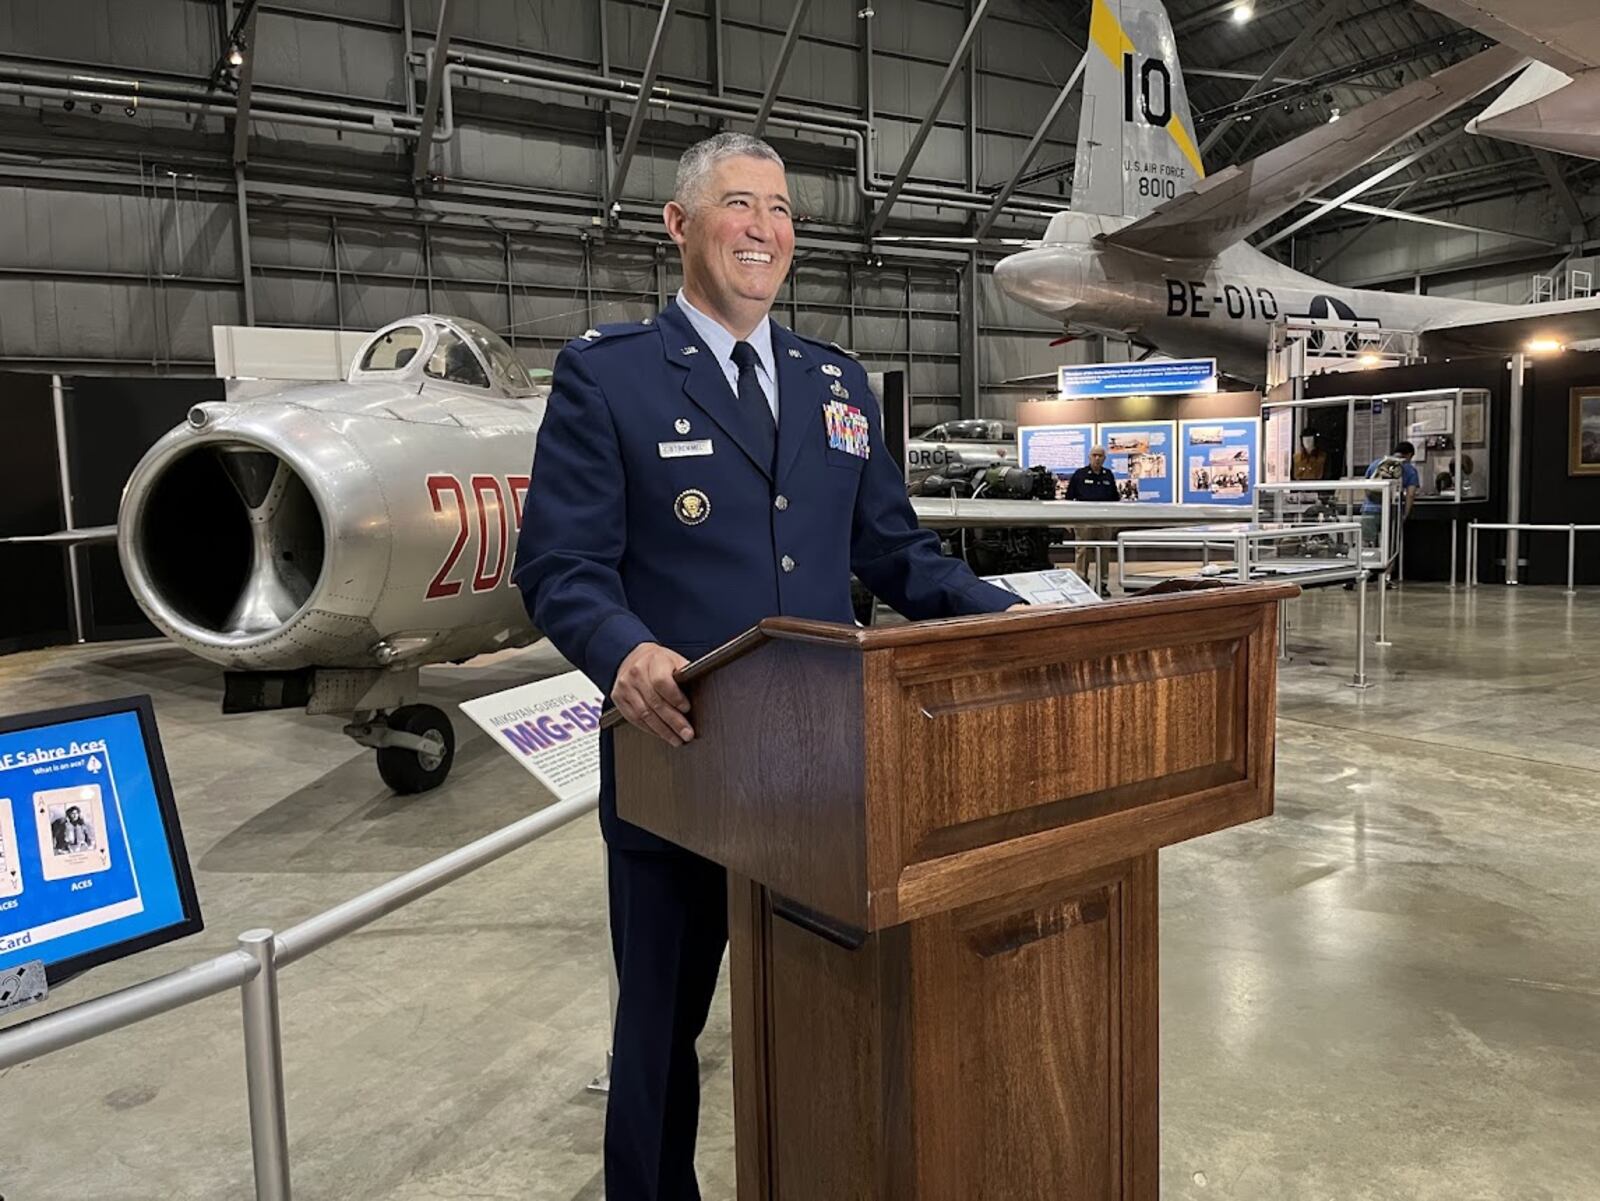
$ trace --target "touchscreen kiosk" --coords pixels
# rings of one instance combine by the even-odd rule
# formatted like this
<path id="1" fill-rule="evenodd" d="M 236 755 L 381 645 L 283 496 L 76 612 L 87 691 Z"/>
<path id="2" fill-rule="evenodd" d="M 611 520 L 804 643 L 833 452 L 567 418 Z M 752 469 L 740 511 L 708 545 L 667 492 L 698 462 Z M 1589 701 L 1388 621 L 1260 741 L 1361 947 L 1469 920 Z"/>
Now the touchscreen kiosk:
<path id="1" fill-rule="evenodd" d="M 0 718 L 0 978 L 28 965 L 52 985 L 88 968 L 201 930 L 202 922 L 149 696 Z"/>

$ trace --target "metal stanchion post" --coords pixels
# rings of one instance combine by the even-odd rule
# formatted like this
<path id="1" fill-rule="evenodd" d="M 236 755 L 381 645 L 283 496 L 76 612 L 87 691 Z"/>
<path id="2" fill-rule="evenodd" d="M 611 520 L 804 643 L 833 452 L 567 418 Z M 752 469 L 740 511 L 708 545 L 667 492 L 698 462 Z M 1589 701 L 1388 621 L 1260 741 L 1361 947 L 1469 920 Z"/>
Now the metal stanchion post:
<path id="1" fill-rule="evenodd" d="M 1570 596 L 1575 595 L 1575 544 L 1576 528 L 1575 524 L 1569 524 L 1568 531 L 1569 538 L 1568 551 L 1568 561 L 1567 584 L 1565 595 Z"/>
<path id="2" fill-rule="evenodd" d="M 1375 645 L 1382 647 L 1388 647 L 1393 644 L 1387 639 L 1386 626 L 1387 592 L 1387 571 L 1379 571 L 1378 576 L 1378 627 Z"/>
<path id="3" fill-rule="evenodd" d="M 256 928 L 239 935 L 239 947 L 258 961 L 260 971 L 241 987 L 248 1102 L 257 1201 L 290 1201 L 291 1193 L 281 1035 L 273 931 Z"/>
<path id="4" fill-rule="evenodd" d="M 1104 547 L 1096 545 L 1095 549 L 1096 567 L 1096 587 L 1103 592 L 1109 591 L 1105 573 Z M 1103 537 L 1096 540 L 1103 541 Z"/>
<path id="5" fill-rule="evenodd" d="M 1451 550 L 1450 573 L 1450 589 L 1455 590 L 1457 577 L 1457 558 L 1458 552 L 1457 541 L 1459 532 L 1458 527 L 1458 518 L 1453 516 L 1451 524 Z M 1381 629 L 1381 617 L 1380 620 L 1380 643 L 1382 638 Z"/>
<path id="6" fill-rule="evenodd" d="M 619 983 L 615 955 L 612 949 L 608 934 L 606 954 L 609 980 L 609 1009 L 608 1040 L 603 1071 L 589 1082 L 585 1090 L 594 1093 L 609 1094 L 613 1055 L 614 1037 L 619 991 Z M 609 898 L 609 855 L 603 853 L 603 878 L 606 882 Z"/>
<path id="7" fill-rule="evenodd" d="M 1357 661 L 1356 671 L 1353 679 L 1348 686 L 1358 689 L 1365 689 L 1372 686 L 1366 677 L 1366 624 L 1367 572 L 1363 571 L 1358 574 L 1358 607 L 1356 627 Z"/>
<path id="8" fill-rule="evenodd" d="M 1478 530 L 1477 523 L 1473 522 L 1468 524 L 1467 533 L 1467 575 L 1466 586 L 1470 589 L 1474 589 L 1477 585 Z"/>

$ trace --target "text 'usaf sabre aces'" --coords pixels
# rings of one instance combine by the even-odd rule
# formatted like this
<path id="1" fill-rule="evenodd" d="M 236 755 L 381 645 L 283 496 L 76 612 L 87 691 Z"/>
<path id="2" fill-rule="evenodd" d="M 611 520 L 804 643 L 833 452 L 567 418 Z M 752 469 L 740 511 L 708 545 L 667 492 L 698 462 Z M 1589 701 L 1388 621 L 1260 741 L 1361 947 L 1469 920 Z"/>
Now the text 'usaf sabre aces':
<path id="1" fill-rule="evenodd" d="M 1215 357 L 1224 371 L 1243 379 L 1262 380 L 1273 322 L 1329 320 L 1419 333 L 1424 353 L 1505 352 L 1540 337 L 1567 343 L 1600 336 L 1600 298 L 1535 305 L 1504 305 L 1338 287 L 1289 268 L 1243 240 L 1410 135 L 1518 71 L 1525 61 L 1516 50 L 1498 46 L 1373 101 L 1252 160 L 1208 177 L 1203 170 L 1171 25 L 1160 0 L 1094 0 L 1070 211 L 1053 216 L 1041 243 L 1004 258 L 995 268 L 997 283 L 1010 296 L 1075 330 L 1125 336 L 1176 357 Z"/>
<path id="2" fill-rule="evenodd" d="M 419 667 L 536 641 L 510 572 L 545 395 L 499 337 L 477 323 L 430 315 L 402 320 L 379 331 L 361 348 L 345 383 L 296 386 L 257 399 L 201 405 L 153 447 L 128 480 L 118 524 L 119 551 L 132 592 L 149 618 L 176 644 L 227 669 L 226 711 L 306 706 L 307 712 L 353 716 L 346 732 L 377 751 L 380 774 L 398 792 L 416 792 L 438 785 L 451 768 L 455 737 L 445 713 L 417 702 Z"/>

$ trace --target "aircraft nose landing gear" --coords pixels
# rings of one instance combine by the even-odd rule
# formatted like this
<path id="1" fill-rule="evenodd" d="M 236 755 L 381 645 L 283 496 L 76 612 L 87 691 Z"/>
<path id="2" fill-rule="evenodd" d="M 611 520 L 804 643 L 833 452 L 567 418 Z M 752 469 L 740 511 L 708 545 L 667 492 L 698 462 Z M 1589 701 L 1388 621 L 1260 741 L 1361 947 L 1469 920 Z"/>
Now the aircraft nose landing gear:
<path id="1" fill-rule="evenodd" d="M 378 772 L 385 783 L 398 794 L 407 795 L 428 791 L 442 783 L 450 771 L 455 753 L 455 735 L 449 718 L 442 710 L 426 704 L 407 704 L 385 715 L 381 711 L 356 715 L 356 720 L 343 729 L 356 743 L 375 748 Z"/>

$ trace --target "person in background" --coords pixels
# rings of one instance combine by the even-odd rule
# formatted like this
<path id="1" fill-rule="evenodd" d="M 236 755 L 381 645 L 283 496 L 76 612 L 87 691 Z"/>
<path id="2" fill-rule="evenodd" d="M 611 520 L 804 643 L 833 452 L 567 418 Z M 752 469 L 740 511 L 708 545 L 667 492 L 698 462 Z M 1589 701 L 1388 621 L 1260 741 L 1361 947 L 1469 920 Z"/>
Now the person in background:
<path id="1" fill-rule="evenodd" d="M 1328 456 L 1326 450 L 1320 447 L 1318 434 L 1312 430 L 1306 430 L 1301 433 L 1300 449 L 1295 452 L 1291 466 L 1291 479 L 1296 480 L 1321 480 L 1327 478 Z"/>
<path id="2" fill-rule="evenodd" d="M 1066 500 L 1105 503 L 1120 501 L 1121 496 L 1114 472 L 1105 466 L 1106 452 L 1104 446 L 1095 445 L 1090 448 L 1089 463 L 1077 469 L 1069 479 L 1066 491 Z M 1074 524 L 1074 536 L 1081 541 L 1102 541 L 1114 527 Z M 1089 564 L 1095 555 L 1095 547 L 1078 546 L 1075 556 L 1075 571 L 1087 581 Z M 1110 595 L 1106 580 L 1100 579 L 1096 581 L 1102 596 Z"/>
<path id="3" fill-rule="evenodd" d="M 1415 448 L 1410 441 L 1399 441 L 1389 454 L 1374 460 L 1365 471 L 1366 478 L 1398 480 L 1400 485 L 1397 503 L 1397 519 L 1403 523 L 1411 514 L 1420 485 L 1420 474 L 1414 464 Z M 1379 491 L 1367 491 L 1361 511 L 1363 547 L 1377 547 L 1381 536 L 1383 492 Z M 1347 583 L 1347 590 L 1354 586 Z"/>

